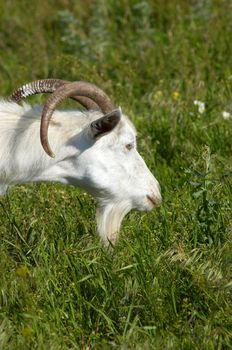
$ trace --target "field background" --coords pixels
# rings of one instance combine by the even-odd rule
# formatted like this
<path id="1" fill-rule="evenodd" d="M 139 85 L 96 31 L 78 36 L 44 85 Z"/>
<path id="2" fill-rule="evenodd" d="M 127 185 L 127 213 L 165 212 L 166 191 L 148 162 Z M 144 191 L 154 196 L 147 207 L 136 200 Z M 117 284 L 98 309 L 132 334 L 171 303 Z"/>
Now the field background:
<path id="1" fill-rule="evenodd" d="M 48 349 L 52 350 L 75 349 L 232 349 L 232 149 L 232 2 L 225 0 L 126 0 L 114 1 L 34 0 L 0 1 L 0 94 L 5 97 L 17 86 L 35 79 L 52 77 L 70 80 L 86 79 L 102 87 L 134 122 L 139 132 L 138 147 L 150 168 L 160 182 L 164 200 L 161 208 L 150 213 L 133 212 L 124 220 L 118 244 L 110 254 L 103 249 L 96 235 L 94 199 L 79 190 L 55 184 L 35 184 L 11 188 L 6 198 L 0 198 L 0 350 Z M 31 103 L 42 103 L 47 96 L 37 96 L 29 99 Z M 205 104 L 205 110 L 200 110 L 193 100 L 199 100 Z M 229 118 L 222 118 L 225 111 L 231 114 Z"/>

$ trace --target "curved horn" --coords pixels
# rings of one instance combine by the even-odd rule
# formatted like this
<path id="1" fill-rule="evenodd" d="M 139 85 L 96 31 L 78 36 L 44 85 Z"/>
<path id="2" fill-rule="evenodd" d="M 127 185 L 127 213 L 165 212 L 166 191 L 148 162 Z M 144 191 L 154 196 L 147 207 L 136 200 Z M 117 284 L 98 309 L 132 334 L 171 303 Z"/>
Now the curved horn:
<path id="1" fill-rule="evenodd" d="M 61 86 L 65 84 L 70 83 L 69 81 L 57 79 L 44 79 L 42 80 L 37 80 L 30 83 L 28 83 L 16 89 L 8 98 L 9 100 L 17 103 L 21 101 L 21 100 L 33 95 L 41 93 L 51 93 L 55 91 Z M 96 109 L 97 107 L 96 103 L 92 100 L 86 97 L 82 96 L 72 96 L 71 98 L 77 101 L 84 107 L 87 109 Z"/>
<path id="2" fill-rule="evenodd" d="M 41 143 L 45 151 L 49 156 L 54 157 L 54 155 L 49 144 L 48 139 L 48 129 L 50 120 L 54 111 L 58 104 L 62 102 L 66 98 L 74 96 L 83 96 L 88 98 L 92 100 L 97 104 L 104 114 L 109 113 L 114 110 L 114 106 L 112 102 L 108 96 L 99 88 L 95 85 L 87 82 L 78 82 L 68 83 L 58 88 L 48 99 L 45 105 L 42 113 L 40 131 Z"/>

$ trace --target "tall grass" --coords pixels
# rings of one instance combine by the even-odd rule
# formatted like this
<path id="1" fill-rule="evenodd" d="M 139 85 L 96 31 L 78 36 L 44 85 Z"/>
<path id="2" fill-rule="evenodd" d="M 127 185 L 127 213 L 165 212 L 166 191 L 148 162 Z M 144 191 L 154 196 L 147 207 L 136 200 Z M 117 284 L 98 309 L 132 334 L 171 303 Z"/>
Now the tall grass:
<path id="1" fill-rule="evenodd" d="M 42 184 L 13 187 L 0 203 L 0 349 L 185 349 L 230 349 L 232 342 L 232 216 L 231 212 L 232 200 L 231 162 L 232 158 L 232 117 L 225 121 L 221 112 L 226 111 L 232 114 L 232 6 L 229 0 L 107 1 L 83 1 L 59 0 L 46 2 L 21 0 L 20 2 L 0 0 L 0 94 L 6 96 L 18 85 L 34 79 L 53 77 L 70 80 L 84 79 L 94 82 L 106 90 L 131 118 L 138 129 L 138 149 L 161 184 L 164 200 L 162 207 L 151 213 L 132 212 L 124 221 L 119 242 L 110 254 L 103 249 L 96 236 L 94 200 L 80 190 L 55 184 Z M 200 100 L 206 104 L 202 114 L 193 100 Z M 32 103 L 43 102 L 46 96 L 30 97 Z"/>

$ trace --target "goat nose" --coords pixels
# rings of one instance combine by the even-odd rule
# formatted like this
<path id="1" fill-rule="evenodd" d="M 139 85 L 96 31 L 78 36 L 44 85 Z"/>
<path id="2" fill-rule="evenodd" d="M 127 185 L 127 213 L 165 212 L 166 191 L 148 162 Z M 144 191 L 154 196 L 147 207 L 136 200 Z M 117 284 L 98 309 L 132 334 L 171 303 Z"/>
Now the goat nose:
<path id="1" fill-rule="evenodd" d="M 151 202 L 152 206 L 156 207 L 160 205 L 162 201 L 162 198 L 160 192 L 158 196 L 153 194 L 154 195 L 148 195 L 146 196 L 150 204 Z"/>

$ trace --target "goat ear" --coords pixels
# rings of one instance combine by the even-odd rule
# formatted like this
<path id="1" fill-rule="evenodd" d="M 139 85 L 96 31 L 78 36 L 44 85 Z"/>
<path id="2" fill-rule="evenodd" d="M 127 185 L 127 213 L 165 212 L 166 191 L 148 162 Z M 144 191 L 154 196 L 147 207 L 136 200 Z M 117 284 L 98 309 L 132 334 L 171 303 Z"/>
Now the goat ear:
<path id="1" fill-rule="evenodd" d="M 121 110 L 122 109 L 118 108 L 109 113 L 106 114 L 102 117 L 96 120 L 91 123 L 91 132 L 94 138 L 96 138 L 105 134 L 111 131 L 116 127 L 119 122 L 121 118 Z"/>

